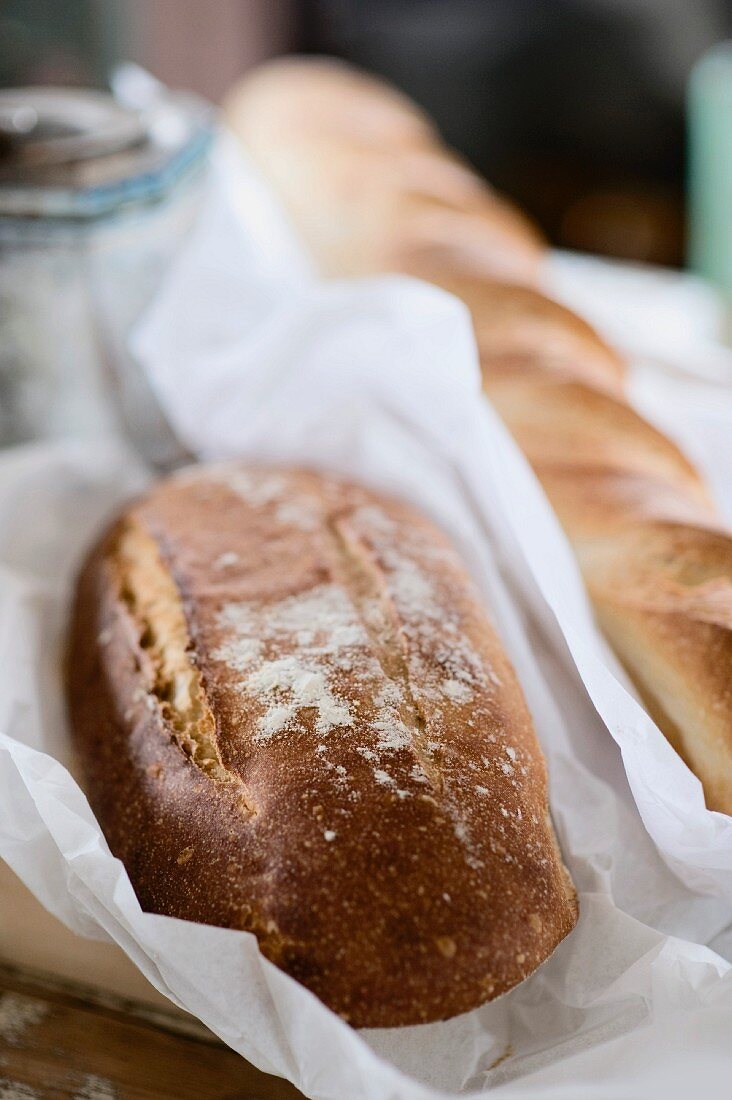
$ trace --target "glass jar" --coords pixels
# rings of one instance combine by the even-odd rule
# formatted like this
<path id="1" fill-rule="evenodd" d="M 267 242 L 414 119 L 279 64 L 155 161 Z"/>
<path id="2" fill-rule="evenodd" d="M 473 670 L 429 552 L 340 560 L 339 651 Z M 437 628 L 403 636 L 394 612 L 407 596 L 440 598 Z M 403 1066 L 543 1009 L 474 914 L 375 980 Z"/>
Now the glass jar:
<path id="1" fill-rule="evenodd" d="M 144 111 L 121 106 L 111 95 L 82 89 L 32 88 L 0 92 L 0 443 L 7 445 L 39 438 L 94 435 L 114 430 L 120 420 L 146 459 L 162 468 L 175 462 L 181 451 L 140 371 L 126 349 L 128 333 L 156 291 L 163 272 L 192 224 L 202 196 L 212 133 L 212 108 L 193 96 L 158 92 Z"/>

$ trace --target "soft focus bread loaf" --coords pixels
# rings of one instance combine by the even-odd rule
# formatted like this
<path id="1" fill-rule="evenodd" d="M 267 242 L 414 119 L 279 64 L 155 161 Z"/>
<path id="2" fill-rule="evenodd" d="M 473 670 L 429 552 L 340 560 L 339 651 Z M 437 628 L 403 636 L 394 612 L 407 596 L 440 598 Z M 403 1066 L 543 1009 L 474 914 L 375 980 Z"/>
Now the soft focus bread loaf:
<path id="1" fill-rule="evenodd" d="M 312 250 L 326 275 L 362 274 L 388 270 L 401 271 L 410 263 L 433 262 L 449 264 L 455 255 L 464 270 L 491 273 L 507 279 L 534 279 L 541 259 L 540 236 L 527 219 L 497 195 L 453 154 L 439 146 L 433 125 L 405 96 L 335 60 L 281 60 L 260 68 L 230 95 L 225 111 L 234 130 L 246 141 L 250 154 L 277 191 L 305 245 Z"/>
<path id="2" fill-rule="evenodd" d="M 121 516 L 90 556 L 81 574 L 70 638 L 68 702 L 89 796 L 113 852 L 124 861 L 143 909 L 254 932 L 265 955 L 356 1026 L 392 1026 L 446 1018 L 496 997 L 530 974 L 572 928 L 578 916 L 574 892 L 560 856 L 548 813 L 545 766 L 516 677 L 450 544 L 412 509 L 348 484 L 311 473 L 226 466 L 189 470 L 163 483 Z"/>
<path id="3" fill-rule="evenodd" d="M 278 195 L 323 273 L 336 275 L 396 270 L 422 277 L 460 296 L 471 309 L 486 389 L 534 466 L 576 550 L 599 619 L 659 725 L 702 781 L 708 807 L 732 814 L 732 536 L 720 522 L 699 476 L 677 447 L 634 411 L 624 395 L 624 363 L 583 321 L 542 294 L 537 285 L 543 254 L 540 238 L 523 219 L 453 156 L 418 110 L 375 80 L 322 61 L 299 59 L 263 67 L 242 82 L 230 97 L 227 118 Z M 320 110 L 303 126 L 301 103 L 317 95 Z M 349 128 L 346 107 L 360 123 Z M 389 124 L 381 123 L 388 102 Z"/>

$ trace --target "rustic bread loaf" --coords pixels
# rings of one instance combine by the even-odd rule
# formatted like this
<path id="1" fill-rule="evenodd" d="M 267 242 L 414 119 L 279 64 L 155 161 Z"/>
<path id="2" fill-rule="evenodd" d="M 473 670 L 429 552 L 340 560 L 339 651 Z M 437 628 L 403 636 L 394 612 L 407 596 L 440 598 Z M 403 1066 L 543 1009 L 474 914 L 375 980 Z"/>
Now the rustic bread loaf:
<path id="1" fill-rule="evenodd" d="M 355 1026 L 391 1026 L 443 1019 L 508 991 L 543 962 L 576 922 L 578 906 L 548 816 L 545 766 L 516 677 L 454 552 L 441 534 L 411 509 L 346 483 L 312 473 L 227 466 L 191 469 L 161 484 L 117 521 L 88 559 L 80 579 L 70 638 L 69 703 L 90 800 L 114 853 L 123 860 L 144 910 L 255 932 L 264 953 Z"/>
<path id="2" fill-rule="evenodd" d="M 698 474 L 675 445 L 635 412 L 625 396 L 624 363 L 584 322 L 543 295 L 538 287 L 543 251 L 536 233 L 462 164 L 456 176 L 454 156 L 416 109 L 372 79 L 319 60 L 278 61 L 250 74 L 229 97 L 228 120 L 276 191 L 323 274 L 342 275 L 396 270 L 426 279 L 463 298 L 472 313 L 486 390 L 534 467 L 573 544 L 600 622 L 659 726 L 702 781 L 708 807 L 732 814 L 732 534 L 721 522 Z M 305 123 L 301 104 L 318 95 L 320 110 Z M 389 125 L 381 132 L 383 103 L 390 103 Z M 345 104 L 361 122 L 349 130 Z"/>

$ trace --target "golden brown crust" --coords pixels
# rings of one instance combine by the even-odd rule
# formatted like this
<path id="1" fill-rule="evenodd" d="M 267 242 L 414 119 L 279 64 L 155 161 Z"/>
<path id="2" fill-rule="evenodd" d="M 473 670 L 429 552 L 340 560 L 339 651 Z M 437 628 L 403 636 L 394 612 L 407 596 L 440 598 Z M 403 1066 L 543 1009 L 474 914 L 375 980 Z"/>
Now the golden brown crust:
<path id="1" fill-rule="evenodd" d="M 283 59 L 256 70 L 229 97 L 224 110 L 231 127 L 245 142 L 251 157 L 276 190 L 306 246 L 313 252 L 323 273 L 337 276 L 403 270 L 413 259 L 426 258 L 439 263 L 448 258 L 468 271 L 489 272 L 501 278 L 533 281 L 541 258 L 541 238 L 534 226 L 515 208 L 501 199 L 450 151 L 441 146 L 435 130 L 419 109 L 398 92 L 339 63 L 328 60 Z"/>
<path id="2" fill-rule="evenodd" d="M 646 421 L 623 399 L 584 383 L 542 375 L 537 377 L 485 378 L 485 388 L 540 476 L 545 467 L 563 467 L 579 476 L 587 476 L 594 470 L 600 486 L 605 473 L 644 476 L 675 487 L 686 499 L 711 508 L 707 492 L 695 468 L 670 440 Z M 596 508 L 602 508 L 602 493 L 598 493 Z"/>
<path id="3" fill-rule="evenodd" d="M 352 71 L 348 95 L 363 120 L 373 104 L 368 140 L 344 132 L 341 115 L 328 107 L 329 70 L 301 61 L 296 65 L 299 88 L 317 89 L 321 108 L 309 131 L 295 135 L 286 82 L 277 82 L 282 69 L 265 69 L 241 85 L 231 122 L 280 196 L 322 270 L 335 275 L 397 270 L 429 280 L 462 298 L 472 313 L 486 389 L 532 463 L 572 541 L 601 622 L 664 732 L 701 778 L 709 806 L 732 814 L 732 635 L 724 611 L 732 593 L 732 536 L 720 523 L 700 477 L 677 447 L 635 412 L 624 395 L 622 360 L 581 320 L 528 284 L 536 283 L 542 257 L 541 240 L 517 213 L 453 158 L 424 118 L 399 97 L 399 127 L 392 121 L 378 140 L 384 103 L 396 104 L 389 89 Z M 678 552 L 682 532 L 704 561 L 711 558 L 714 540 L 715 581 L 707 599 L 721 611 L 717 619 L 700 621 L 686 595 L 661 614 L 648 599 L 654 589 L 668 597 L 664 569 L 656 562 L 647 566 L 640 597 L 634 564 L 660 528 L 669 553 Z M 363 196 L 357 204 L 341 201 L 334 181 L 350 172 L 359 179 L 357 189 L 350 181 L 343 192 Z M 270 109 L 276 106 L 277 136 L 267 130 Z M 252 122 L 251 88 L 258 89 L 256 125 Z M 412 186 L 417 164 L 426 183 Z M 327 221 L 328 235 L 313 229 Z M 287 159 L 286 172 L 275 169 Z"/>
<path id="4" fill-rule="evenodd" d="M 404 267 L 405 271 L 440 286 L 465 302 L 471 312 L 483 371 L 488 385 L 496 381 L 526 376 L 533 382 L 545 375 L 556 380 L 583 381 L 596 388 L 615 395 L 621 394 L 625 367 L 621 357 L 608 347 L 585 321 L 531 287 L 468 274 L 459 270 L 451 262 L 451 269 L 423 263 Z"/>
<path id="5" fill-rule="evenodd" d="M 576 922 L 576 900 L 548 819 L 545 768 L 519 685 L 452 548 L 434 528 L 405 506 L 317 474 L 225 466 L 189 471 L 162 484 L 127 512 L 92 553 L 81 575 L 71 635 L 69 697 L 75 737 L 85 768 L 88 794 L 114 853 L 123 859 L 144 909 L 255 932 L 264 953 L 357 1026 L 392 1026 L 446 1018 L 502 994 L 538 967 Z"/>
<path id="6" fill-rule="evenodd" d="M 579 545 L 580 558 L 599 620 L 626 668 L 634 678 L 653 717 L 666 730 L 670 741 L 696 774 L 704 777 L 708 808 L 724 811 L 732 805 L 732 770 L 723 765 L 732 753 L 732 731 L 728 717 L 732 708 L 732 680 L 726 673 L 732 666 L 732 587 L 729 581 L 732 558 L 732 539 L 704 524 L 645 519 L 593 538 L 584 538 Z"/>

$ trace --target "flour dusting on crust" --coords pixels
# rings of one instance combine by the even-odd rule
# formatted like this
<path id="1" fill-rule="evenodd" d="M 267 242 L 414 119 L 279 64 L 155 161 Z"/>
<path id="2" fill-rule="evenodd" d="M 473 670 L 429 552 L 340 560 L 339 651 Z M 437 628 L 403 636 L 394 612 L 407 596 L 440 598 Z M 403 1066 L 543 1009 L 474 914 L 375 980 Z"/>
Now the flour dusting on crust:
<path id="1" fill-rule="evenodd" d="M 287 598 L 273 605 L 254 602 L 229 603 L 220 611 L 219 624 L 226 633 L 225 640 L 212 655 L 243 675 L 239 683 L 240 690 L 253 696 L 267 708 L 258 725 L 257 740 L 263 741 L 294 726 L 301 710 L 316 711 L 315 725 L 319 735 L 326 735 L 335 727 L 353 726 L 353 717 L 346 701 L 337 694 L 332 682 L 332 673 L 353 649 L 367 650 L 368 638 L 346 594 L 334 584 L 324 584 L 299 595 Z"/>
<path id="2" fill-rule="evenodd" d="M 436 782 L 458 838 L 471 856 L 471 829 L 464 815 L 464 779 L 458 780 L 459 768 L 445 771 L 444 733 L 458 721 L 473 727 L 476 698 L 492 697 L 500 680 L 469 640 L 460 599 L 454 599 L 444 570 L 430 568 L 438 560 L 455 568 L 455 553 L 419 525 L 400 522 L 377 504 L 357 502 L 344 511 L 336 483 L 317 496 L 301 484 L 294 488 L 283 473 L 225 470 L 216 476 L 254 510 L 262 510 L 278 524 L 293 525 L 312 533 L 314 551 L 324 560 L 322 581 L 277 601 L 231 600 L 221 607 L 217 616 L 218 642 L 211 655 L 236 673 L 235 690 L 256 705 L 255 745 L 313 730 L 318 739 L 314 757 L 331 775 L 334 788 L 348 789 L 349 770 L 328 760 L 336 737 L 340 753 L 345 747 L 372 768 L 373 782 L 396 798 L 424 797 Z M 512 748 L 497 765 L 492 761 L 474 785 L 477 793 L 490 791 L 491 775 L 514 776 L 516 754 Z M 391 763 L 407 753 L 398 767 Z"/>

